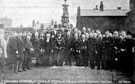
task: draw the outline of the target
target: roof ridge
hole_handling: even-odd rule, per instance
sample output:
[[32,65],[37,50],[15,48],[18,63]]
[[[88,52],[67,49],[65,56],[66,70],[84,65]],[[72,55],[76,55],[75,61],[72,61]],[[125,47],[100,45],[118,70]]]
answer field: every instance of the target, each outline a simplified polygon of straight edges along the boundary
[[81,14],[79,15],[84,16],[127,16],[127,13],[131,11],[130,9],[120,9],[122,10],[114,9],[104,9],[104,11],[97,10],[91,9],[81,9],[80,12]]
[[[94,9],[80,9],[83,10],[96,10]],[[103,9],[106,10],[119,10],[117,9]],[[119,9],[122,10],[131,10],[129,9]]]

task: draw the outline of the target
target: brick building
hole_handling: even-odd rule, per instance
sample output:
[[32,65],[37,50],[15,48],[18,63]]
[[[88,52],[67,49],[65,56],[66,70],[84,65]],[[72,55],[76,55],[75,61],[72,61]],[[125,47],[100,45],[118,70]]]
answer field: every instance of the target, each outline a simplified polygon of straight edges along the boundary
[[130,0],[130,9],[123,9],[120,7],[115,8],[117,9],[104,9],[104,5],[102,1],[100,3],[99,10],[97,5],[96,8],[92,9],[82,9],[79,7],[78,6],[77,13],[77,22],[76,27],[80,29],[82,29],[84,27],[94,29],[98,29],[103,32],[107,30],[113,31],[118,30],[118,31],[123,30],[135,30],[135,15],[134,17],[135,9],[134,11],[135,6],[135,2],[134,0]]

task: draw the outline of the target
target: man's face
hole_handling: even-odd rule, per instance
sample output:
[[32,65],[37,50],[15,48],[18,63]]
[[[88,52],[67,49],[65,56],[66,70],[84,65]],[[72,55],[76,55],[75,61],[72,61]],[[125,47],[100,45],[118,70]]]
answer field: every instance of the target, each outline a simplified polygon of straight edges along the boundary
[[97,38],[97,34],[95,32],[93,35],[93,38]]
[[121,36],[125,37],[126,35],[126,33],[125,32],[121,32]]
[[61,31],[64,32],[64,28],[61,28]]
[[90,33],[89,36],[92,37],[93,37],[93,33]]
[[86,32],[86,28],[84,26],[83,31],[84,32]]
[[109,36],[112,37],[112,33],[109,33]]
[[118,35],[119,34],[115,33],[114,32],[113,37],[118,37]]
[[120,35],[120,39],[123,39],[123,36]]
[[48,40],[50,38],[50,34],[48,34],[46,36]]
[[99,37],[97,38],[102,39],[102,35],[101,34],[97,36]]
[[0,29],[0,34],[4,34],[5,30],[4,29]]
[[70,36],[70,32],[67,32],[67,36]]
[[87,36],[83,35],[82,36],[82,40],[85,40],[85,37]]
[[92,29],[88,28],[88,32],[91,32],[91,30]]
[[61,33],[60,34],[59,32],[58,37],[61,37]]
[[75,28],[74,31],[76,34],[78,32],[77,28]]
[[29,36],[27,36],[27,40],[30,41],[31,37]]
[[107,31],[105,35],[107,37],[109,37],[109,33]]
[[76,33],[75,35],[75,39],[78,39],[78,35]]
[[19,33],[19,36],[22,37],[22,33]]

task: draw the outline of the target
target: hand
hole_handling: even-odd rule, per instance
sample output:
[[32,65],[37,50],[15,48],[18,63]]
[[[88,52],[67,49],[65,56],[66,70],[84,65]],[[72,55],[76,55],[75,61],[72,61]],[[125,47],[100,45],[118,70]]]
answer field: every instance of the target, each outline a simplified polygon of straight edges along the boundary
[[18,54],[18,51],[16,51],[16,54]]
[[117,57],[116,59],[115,57],[115,61],[118,61]]
[[22,50],[25,51],[25,48]]
[[53,50],[50,51],[53,53]]
[[52,38],[54,38],[54,35],[52,35]]
[[99,52],[95,51],[96,54]]
[[31,51],[34,51],[33,48],[30,48]]
[[121,51],[126,51],[123,49],[121,49]]
[[113,47],[117,50],[119,48],[115,47]]
[[41,52],[44,50],[40,49],[40,53]]

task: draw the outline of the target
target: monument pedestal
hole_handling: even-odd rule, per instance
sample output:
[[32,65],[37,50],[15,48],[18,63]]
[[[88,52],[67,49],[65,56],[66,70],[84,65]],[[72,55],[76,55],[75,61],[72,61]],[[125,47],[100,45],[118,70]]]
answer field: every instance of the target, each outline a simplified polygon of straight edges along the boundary
[[64,28],[68,28],[69,24],[69,18],[68,7],[70,6],[66,4],[66,0],[65,0],[65,4],[61,5],[63,6],[63,14],[61,18],[62,27]]

